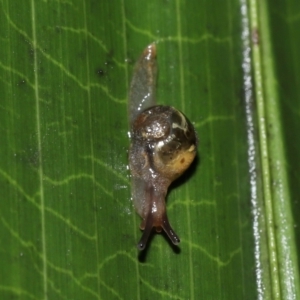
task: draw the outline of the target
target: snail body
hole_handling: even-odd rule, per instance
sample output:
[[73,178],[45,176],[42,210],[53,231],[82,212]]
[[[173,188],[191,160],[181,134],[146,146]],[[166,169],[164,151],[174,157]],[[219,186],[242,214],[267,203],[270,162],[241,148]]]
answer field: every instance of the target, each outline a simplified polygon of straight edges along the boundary
[[131,126],[130,136],[131,142],[129,153],[129,163],[132,179],[132,198],[136,210],[143,220],[140,227],[144,232],[141,239],[138,244],[140,251],[144,249],[153,227],[159,232],[163,229],[169,237],[173,244],[177,245],[180,241],[179,238],[172,228],[167,218],[165,200],[169,186],[176,179],[190,166],[196,155],[197,139],[194,127],[184,114],[170,106],[155,105],[156,65],[156,49],[154,44],[150,44],[145,50],[137,63],[131,84],[130,94],[129,115]]

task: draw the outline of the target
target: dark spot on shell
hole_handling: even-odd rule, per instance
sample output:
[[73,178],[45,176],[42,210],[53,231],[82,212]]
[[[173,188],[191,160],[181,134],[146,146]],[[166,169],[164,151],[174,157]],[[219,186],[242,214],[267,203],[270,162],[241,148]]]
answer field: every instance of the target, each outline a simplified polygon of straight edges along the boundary
[[180,162],[182,165],[185,161],[185,159],[183,157]]

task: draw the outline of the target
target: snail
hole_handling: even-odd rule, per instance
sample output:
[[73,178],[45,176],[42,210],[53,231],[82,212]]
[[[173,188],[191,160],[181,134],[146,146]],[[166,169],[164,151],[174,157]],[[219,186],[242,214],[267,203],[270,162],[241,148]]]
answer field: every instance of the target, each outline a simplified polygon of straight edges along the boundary
[[197,138],[195,130],[192,124],[183,113],[170,106],[156,105],[155,94],[157,68],[156,61],[156,48],[155,44],[151,44],[144,51],[136,64],[130,87],[129,100],[129,111],[130,133],[131,144],[129,151],[129,168],[131,173],[132,187],[132,199],[136,210],[143,220],[139,228],[144,231],[142,236],[137,246],[139,250],[143,250],[146,246],[149,237],[153,228],[158,232],[164,231],[175,246],[181,241],[172,228],[167,218],[165,200],[169,186],[176,179],[188,168],[196,156],[197,146]]

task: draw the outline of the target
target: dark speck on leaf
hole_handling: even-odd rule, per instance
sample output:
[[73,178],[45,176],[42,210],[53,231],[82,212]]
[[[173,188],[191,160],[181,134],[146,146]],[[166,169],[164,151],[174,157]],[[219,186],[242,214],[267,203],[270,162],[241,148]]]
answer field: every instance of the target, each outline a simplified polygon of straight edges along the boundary
[[26,81],[24,79],[20,80],[17,84],[17,86],[22,86],[26,84]]
[[102,69],[100,68],[99,67],[96,71],[96,74],[100,77],[104,76],[106,72]]
[[257,28],[254,28],[252,31],[252,41],[254,45],[258,45],[259,43],[259,32]]
[[29,51],[29,56],[32,57],[34,56],[34,52],[35,52],[33,48],[30,48]]
[[56,26],[55,29],[56,34],[57,33],[61,33],[62,31],[60,26]]
[[114,62],[111,60],[107,60],[104,62],[105,68],[110,68],[111,70],[114,66]]

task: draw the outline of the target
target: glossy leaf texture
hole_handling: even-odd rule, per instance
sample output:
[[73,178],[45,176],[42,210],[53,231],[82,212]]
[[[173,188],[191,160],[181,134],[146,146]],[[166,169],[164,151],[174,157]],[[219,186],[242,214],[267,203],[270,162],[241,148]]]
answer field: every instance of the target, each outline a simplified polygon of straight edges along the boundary
[[[300,83],[299,37],[300,7],[296,0],[279,1],[229,0],[217,2],[192,0],[154,1],[121,0],[111,1],[32,1],[0,0],[0,130],[1,136],[0,159],[0,299],[295,299],[299,296],[299,265],[300,237],[297,216],[299,209],[299,173]],[[154,234],[145,252],[138,252],[136,245],[141,235],[139,228],[140,220],[131,203],[127,153],[129,147],[127,109],[128,90],[134,64],[145,47],[154,41],[157,45],[158,72],[157,99],[158,104],[172,105],[185,113],[194,124],[200,140],[198,158],[188,172],[173,185],[168,195],[167,210],[170,222],[181,239],[180,247],[172,246],[164,234]]]

